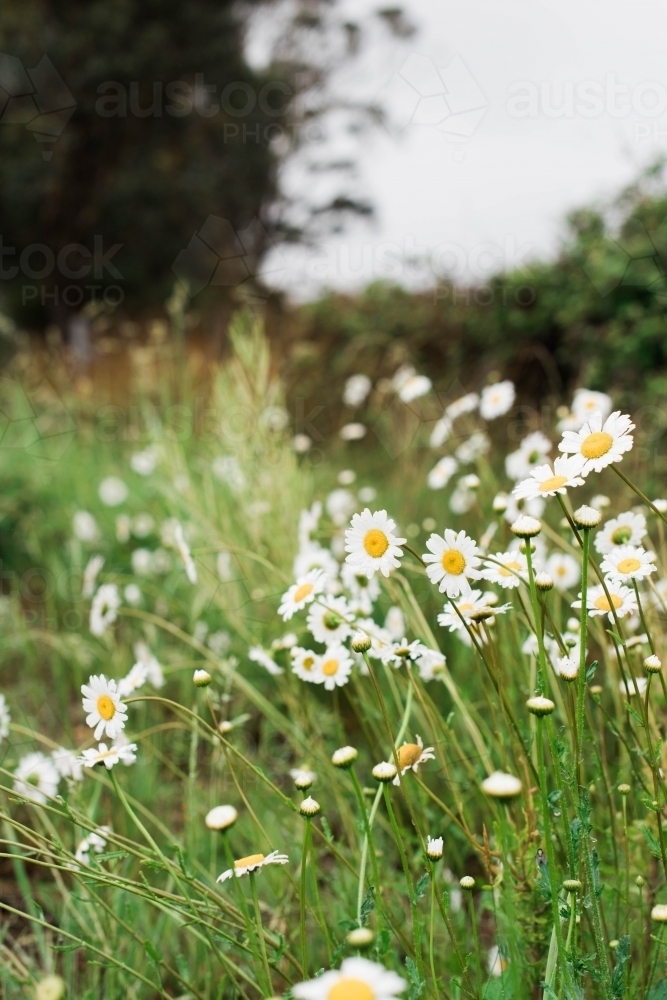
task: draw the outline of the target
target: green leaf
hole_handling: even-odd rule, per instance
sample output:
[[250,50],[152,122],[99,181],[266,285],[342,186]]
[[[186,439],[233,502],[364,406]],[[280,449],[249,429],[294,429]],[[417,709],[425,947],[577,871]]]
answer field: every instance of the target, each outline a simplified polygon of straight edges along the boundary
[[415,888],[414,901],[416,903],[424,896],[430,880],[430,874],[427,872],[419,879]]
[[361,906],[361,914],[360,912],[362,926],[366,926],[369,917],[371,913],[375,908],[375,892],[374,887],[371,886],[367,891]]
[[616,950],[616,963],[612,975],[612,993],[615,998],[621,998],[624,994],[626,988],[624,982],[625,969],[630,956],[630,939],[628,935],[624,935],[620,940]]
[[410,957],[406,957],[406,967],[411,988],[409,996],[409,1000],[418,1000],[425,988],[426,984],[420,975],[416,965]]
[[333,842],[334,838],[330,825],[326,817],[322,816],[320,818],[322,828],[326,838],[328,842]]
[[594,676],[596,672],[598,665],[598,660],[592,662],[586,670],[586,683],[590,683]]
[[651,854],[657,859],[661,859],[661,852],[659,844],[654,836],[646,825],[642,825],[641,831],[649,847]]

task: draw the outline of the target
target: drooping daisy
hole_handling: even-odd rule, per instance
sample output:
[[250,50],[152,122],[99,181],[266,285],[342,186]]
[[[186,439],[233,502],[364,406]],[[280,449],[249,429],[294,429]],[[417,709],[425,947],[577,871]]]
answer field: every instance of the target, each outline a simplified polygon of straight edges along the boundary
[[570,457],[561,456],[555,459],[553,468],[547,464],[535,467],[527,479],[517,485],[512,492],[519,499],[533,499],[567,493],[567,489],[582,485],[584,481],[580,474],[586,461],[581,455],[574,455]]
[[292,660],[292,672],[302,680],[313,683],[317,675],[319,655],[311,650],[296,646],[292,648],[291,652]]
[[607,394],[582,388],[576,390],[572,404],[572,413],[583,422],[595,413],[599,412],[604,420],[610,414],[612,406],[612,400]]
[[287,855],[281,854],[277,851],[273,851],[268,855],[257,853],[234,861],[234,868],[224,872],[217,878],[216,882],[223,882],[235,876],[238,877],[258,871],[264,867],[271,864],[284,864],[288,863],[289,859]]
[[[607,615],[610,622],[614,621],[613,607],[617,617],[621,618],[629,614],[634,614],[637,610],[637,603],[635,593],[629,588],[622,585],[609,583],[607,587],[609,594],[610,601],[601,585],[590,588],[587,593],[587,608],[589,616],[596,616]],[[581,608],[581,594],[579,599],[572,603],[572,608]]]
[[61,777],[77,781],[81,781],[83,777],[83,773],[79,759],[74,751],[60,747],[51,752],[51,757],[58,773]]
[[651,551],[647,551],[642,547],[628,546],[622,546],[607,554],[601,564],[601,569],[611,581],[624,583],[633,580],[641,580],[655,572],[657,568],[655,564],[656,554]]
[[250,660],[257,663],[263,667],[272,675],[277,676],[283,673],[283,668],[278,665],[270,655],[260,646],[254,646],[249,648],[248,655]]
[[471,590],[463,601],[454,601],[456,610],[449,604],[444,605],[443,612],[438,615],[437,620],[440,625],[448,628],[451,633],[465,628],[462,618],[471,626],[475,626],[473,615],[490,608],[495,595],[488,592],[484,594],[479,590]]
[[629,545],[634,546],[640,546],[647,532],[646,518],[643,514],[629,511],[620,514],[615,518],[611,519],[596,533],[594,545],[597,551],[602,554],[611,553],[615,548]]
[[413,661],[417,660],[428,649],[418,639],[409,644],[407,638],[403,638],[402,640],[396,641],[384,650],[380,658],[384,664],[393,666],[397,668],[408,665]]
[[115,764],[121,762],[126,766],[136,762],[137,745],[133,743],[116,743],[109,747],[104,743],[99,743],[98,748],[88,748],[83,750],[79,759],[83,766],[90,768],[103,763],[107,770],[111,770]]
[[117,686],[114,680],[107,681],[103,674],[98,676],[94,675],[89,678],[89,683],[82,685],[81,690],[83,697],[83,709],[87,713],[86,724],[94,729],[94,736],[98,741],[104,733],[112,740],[116,738],[124,727],[127,719],[127,708],[121,701],[117,691]]
[[526,478],[536,466],[544,460],[552,448],[552,443],[540,430],[527,435],[521,442],[518,450],[507,455],[505,461],[505,470],[509,478],[516,481]]
[[615,410],[604,422],[599,412],[592,415],[579,431],[565,431],[562,440],[559,444],[559,450],[566,453],[579,454],[586,460],[581,473],[585,475],[591,472],[599,472],[612,463],[620,461],[625,453],[631,450],[633,445],[633,438],[630,432],[635,426],[630,417]]
[[9,736],[11,717],[9,709],[4,695],[0,693],[0,743]]
[[368,636],[371,641],[371,646],[367,654],[374,659],[381,659],[384,651],[389,647],[394,640],[392,635],[387,629],[380,626],[371,619],[360,619],[355,623],[357,628],[362,630]]
[[397,750],[400,771],[393,780],[393,784],[398,786],[400,783],[400,778],[405,775],[410,768],[413,772],[417,773],[420,764],[424,763],[428,760],[435,759],[434,748],[430,747],[425,748],[421,738],[417,733],[416,738],[417,743],[410,743],[404,742],[402,746]]
[[470,392],[459,398],[451,403],[446,407],[445,414],[453,421],[462,415],[470,413],[477,409],[480,398],[478,393]]
[[292,989],[295,1000],[397,1000],[398,996],[407,988],[407,982],[395,973],[370,960],[359,957],[349,957],[342,962],[340,970],[330,970],[315,979],[296,984]]
[[283,596],[278,611],[284,621],[291,619],[294,614],[301,610],[314,599],[317,594],[322,592],[324,588],[322,571],[316,569],[299,578],[294,584],[290,586]]
[[335,597],[323,596],[310,607],[306,622],[309,630],[317,642],[328,644],[336,642],[340,643],[344,641],[352,634],[353,630],[351,622],[352,614],[344,597]]
[[446,657],[441,652],[425,647],[415,661],[417,667],[419,671],[420,677],[424,682],[429,682],[442,676],[446,663]]
[[349,553],[345,561],[369,578],[380,572],[387,578],[394,567],[398,569],[403,552],[400,546],[406,543],[406,539],[397,537],[394,533],[396,526],[394,520],[389,517],[384,509],[373,513],[366,507],[361,514],[355,513],[352,518],[351,525],[345,532],[345,551]]
[[476,542],[462,530],[457,533],[452,529],[445,529],[443,537],[433,533],[426,543],[429,553],[423,555],[427,574],[431,582],[439,585],[440,592],[446,593],[449,598],[470,593],[470,580],[479,578],[480,574],[477,568],[480,564]]
[[458,468],[458,464],[455,458],[451,456],[446,456],[441,458],[429,473],[427,477],[427,484],[431,490],[441,489],[445,487]]
[[120,698],[126,698],[145,684],[148,678],[148,674],[146,666],[138,660],[132,667],[126,676],[117,682],[117,692]]
[[371,615],[374,603],[380,595],[380,583],[376,576],[370,578],[356,570],[354,566],[346,563],[341,567],[341,577],[343,584],[350,593],[354,609],[359,613],[366,615]]
[[482,578],[505,589],[512,589],[518,587],[522,581],[526,579],[527,564],[525,555],[518,551],[508,551],[503,553],[497,552],[493,557],[493,562],[486,560],[481,574]]
[[333,691],[337,687],[343,686],[348,682],[353,664],[352,660],[346,648],[339,644],[329,646],[320,657],[316,666],[313,681],[322,685],[329,691]]
[[514,402],[516,394],[514,385],[510,380],[505,380],[486,387],[482,390],[479,408],[480,415],[486,420],[492,420],[507,413],[511,408]]
[[93,599],[90,610],[89,625],[91,633],[96,636],[101,637],[107,629],[117,618],[117,612],[121,602],[120,594],[116,585],[112,583],[100,585]]
[[38,804],[44,804],[48,798],[53,798],[56,794],[60,777],[57,769],[51,758],[40,752],[32,752],[21,759],[14,773],[14,790],[20,795]]
[[546,564],[546,572],[550,575],[554,582],[556,589],[560,592],[573,588],[579,583],[581,572],[579,564],[573,557],[565,553],[554,552],[548,558]]
[[100,555],[96,555],[91,557],[84,570],[82,586],[82,597],[85,599],[90,599],[94,592],[96,579],[104,564],[104,558]]

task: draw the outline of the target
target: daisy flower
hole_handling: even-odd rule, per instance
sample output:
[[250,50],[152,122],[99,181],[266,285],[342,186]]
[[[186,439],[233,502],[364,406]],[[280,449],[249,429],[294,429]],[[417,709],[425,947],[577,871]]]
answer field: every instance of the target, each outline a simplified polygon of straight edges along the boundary
[[316,678],[320,657],[314,651],[297,646],[292,648],[291,652],[292,660],[292,672],[303,681],[314,682]]
[[[610,622],[614,622],[613,607],[617,617],[621,618],[629,614],[634,614],[637,610],[637,602],[634,592],[627,587],[617,584],[607,584],[610,601],[601,585],[590,588],[587,594],[587,609],[590,616],[600,616],[606,614]],[[579,599],[572,603],[572,608],[581,608],[581,594]]]
[[459,398],[448,405],[445,410],[445,415],[453,421],[461,416],[475,411],[478,407],[480,398],[478,393],[470,392]]
[[560,494],[565,495],[568,488],[584,485],[584,479],[579,475],[585,463],[585,459],[579,455],[568,457],[561,456],[555,459],[553,468],[547,464],[539,466],[533,469],[529,477],[513,489],[513,495],[520,499],[534,499]]
[[604,420],[610,414],[612,406],[612,400],[607,394],[600,392],[580,388],[575,391],[571,409],[574,416],[581,420],[582,423],[595,413],[599,412]]
[[85,599],[90,599],[94,592],[96,579],[104,564],[104,558],[100,555],[94,555],[89,561],[84,569],[82,587],[82,597]]
[[341,577],[343,584],[348,591],[358,612],[365,615],[371,614],[374,603],[380,595],[380,584],[377,577],[369,578],[356,570],[352,565],[345,563],[341,569]]
[[469,438],[465,441],[456,449],[455,456],[461,463],[466,464],[473,462],[478,457],[487,453],[490,447],[490,440],[484,431],[479,430],[472,433]]
[[343,401],[345,405],[355,408],[358,408],[366,399],[372,387],[371,379],[366,374],[356,374],[349,377],[345,384],[343,395]]
[[73,515],[72,526],[75,537],[80,541],[87,543],[92,543],[96,541],[99,536],[99,529],[93,515],[86,511],[78,511]]
[[556,673],[566,681],[571,681],[577,678],[579,671],[579,663],[577,659],[571,656],[556,657]]
[[546,504],[546,500],[541,497],[530,499],[520,499],[512,495],[507,498],[507,505],[503,513],[504,518],[511,526],[520,516],[525,515],[538,519],[542,517]]
[[113,507],[118,506],[126,500],[129,494],[128,488],[124,481],[118,477],[114,476],[110,476],[102,480],[99,485],[98,492],[99,498],[106,506]]
[[535,467],[545,458],[552,448],[552,443],[540,430],[527,435],[521,443],[518,450],[506,456],[505,461],[505,469],[508,477],[516,481],[527,477]]
[[412,370],[408,373],[406,372],[407,377],[399,377],[400,369],[394,377],[394,385],[398,393],[399,397],[403,402],[408,403],[427,394],[432,389],[432,382],[427,376],[419,375]]
[[374,962],[361,957],[351,957],[343,960],[340,970],[330,970],[315,979],[296,984],[292,989],[295,1000],[397,1000],[398,996],[407,988],[407,982],[395,973]]
[[429,440],[430,447],[434,448],[438,448],[446,441],[450,438],[453,428],[453,423],[451,418],[445,413],[436,423],[433,428]]
[[9,736],[11,717],[4,694],[0,694],[0,743]]
[[51,758],[40,752],[32,752],[21,759],[14,773],[14,789],[17,794],[38,804],[44,804],[48,798],[52,798],[56,795],[60,776],[56,767]]
[[428,474],[427,479],[427,484],[430,489],[435,490],[445,488],[459,466],[455,458],[451,456],[445,456],[438,461]]
[[397,668],[405,665],[410,661],[414,661],[427,650],[418,639],[409,644],[406,637],[401,640],[394,642],[384,650],[381,656],[382,662],[386,665],[391,665]]
[[563,553],[552,553],[548,558],[546,562],[546,572],[550,575],[554,582],[556,589],[560,592],[570,589],[578,584],[581,574],[579,563],[570,555]]
[[648,678],[644,677],[637,677],[636,679],[628,678],[627,682],[622,679],[619,682],[619,692],[629,697],[637,695],[643,696],[645,694],[648,682]]
[[313,681],[324,685],[326,690],[333,691],[335,687],[343,686],[348,682],[353,662],[347,650],[344,646],[337,644],[328,647],[320,657],[315,669]]
[[423,555],[428,577],[433,584],[439,584],[439,590],[449,597],[454,597],[470,593],[469,579],[477,579],[480,575],[476,568],[480,565],[476,543],[462,530],[457,534],[453,529],[445,529],[443,537],[433,533],[426,543],[429,553]]
[[317,642],[328,644],[335,642],[341,643],[351,636],[353,630],[350,623],[346,619],[351,618],[351,612],[344,597],[332,597],[326,596],[310,607],[306,621],[307,627]]
[[632,580],[641,580],[651,575],[657,568],[655,564],[656,554],[651,551],[647,551],[642,547],[628,546],[622,546],[607,554],[601,564],[601,569],[611,581],[623,583]]
[[90,630],[93,635],[100,637],[105,633],[107,629],[117,618],[117,611],[121,603],[121,599],[117,586],[111,582],[99,587],[93,599],[90,610],[89,625]]
[[298,579],[284,594],[278,610],[284,621],[289,620],[297,612],[301,610],[314,599],[314,597],[324,589],[322,570],[315,569]]
[[404,742],[402,746],[397,750],[397,755],[400,769],[400,773],[394,778],[393,784],[398,786],[400,783],[400,777],[404,776],[409,769],[417,773],[420,764],[424,763],[428,760],[435,759],[434,748],[430,747],[424,748],[423,741],[417,733],[416,737],[417,743],[410,743]]
[[90,865],[90,854],[91,850],[98,854],[102,853],[107,844],[107,835],[111,832],[111,828],[105,825],[100,827],[86,836],[79,844],[76,849],[75,856],[75,860],[80,864]]
[[399,560],[403,554],[401,547],[407,539],[397,537],[394,533],[396,526],[394,520],[389,518],[385,509],[372,513],[366,507],[363,512],[353,514],[351,525],[345,532],[345,550],[348,554],[345,561],[369,578],[380,572],[387,578],[392,570],[400,565]]
[[621,546],[639,546],[647,532],[646,517],[642,514],[629,511],[620,514],[615,518],[611,519],[596,533],[594,542],[596,550],[602,554],[606,554]]
[[561,452],[581,455],[585,460],[582,471],[585,476],[591,472],[599,472],[612,463],[620,461],[625,453],[631,450],[634,440],[630,432],[635,426],[630,417],[615,410],[603,423],[602,415],[598,412],[592,415],[579,431],[565,431],[558,447]]
[[338,577],[339,565],[330,551],[313,542],[308,542],[302,545],[294,561],[293,568],[294,577],[298,579],[315,569],[321,569],[325,575],[327,584]]
[[509,551],[502,553],[496,553],[493,558],[495,562],[485,561],[485,567],[481,573],[482,578],[505,589],[511,589],[519,586],[527,571],[526,555],[518,551]]
[[137,661],[132,667],[127,675],[117,683],[117,692],[120,698],[126,698],[145,684],[148,678],[148,672],[146,667],[141,661]]
[[357,628],[361,630],[368,636],[371,641],[371,646],[367,654],[374,659],[381,659],[385,649],[389,647],[394,640],[392,635],[389,630],[380,626],[371,619],[360,619],[355,623]]
[[404,615],[400,607],[394,605],[389,608],[385,618],[384,627],[393,640],[400,640],[405,633],[406,628]]
[[117,686],[114,680],[107,681],[103,674],[98,676],[94,675],[89,678],[89,683],[82,685],[81,690],[83,697],[83,710],[87,713],[86,724],[94,729],[94,737],[97,741],[104,733],[111,739],[115,739],[124,728],[127,718],[127,708],[121,701],[117,691]]
[[448,628],[451,633],[465,628],[461,618],[471,625],[475,625],[472,615],[489,608],[496,596],[488,592],[483,595],[480,590],[471,590],[464,601],[455,602],[456,611],[449,603],[445,605],[442,613],[438,615],[437,620],[440,625]]
[[75,751],[60,747],[51,752],[51,758],[60,777],[71,779],[75,781],[81,781],[83,777],[81,765]]
[[238,877],[255,872],[270,864],[287,864],[289,859],[287,855],[281,854],[277,851],[273,851],[268,855],[257,853],[234,861],[234,867],[224,872],[217,878],[217,882],[223,882],[234,876]]
[[284,671],[264,649],[260,646],[254,646],[249,648],[248,655],[250,660],[259,664],[272,675],[276,676],[282,674]]
[[142,665],[146,671],[147,680],[154,688],[159,689],[164,685],[165,680],[162,668],[156,657],[152,653],[146,644],[139,642],[134,645],[134,654],[138,663]]
[[127,766],[135,762],[137,745],[133,743],[122,744],[114,743],[110,748],[104,743],[99,743],[97,748],[90,748],[83,750],[79,760],[83,766],[90,768],[103,763],[107,770],[111,770],[114,765],[120,762]]
[[428,682],[437,678],[442,675],[446,662],[446,657],[440,652],[425,647],[415,661],[421,678],[424,682]]
[[484,420],[492,420],[507,413],[511,408],[514,402],[516,394],[514,385],[510,380],[505,380],[484,388],[481,394],[479,409],[480,414]]

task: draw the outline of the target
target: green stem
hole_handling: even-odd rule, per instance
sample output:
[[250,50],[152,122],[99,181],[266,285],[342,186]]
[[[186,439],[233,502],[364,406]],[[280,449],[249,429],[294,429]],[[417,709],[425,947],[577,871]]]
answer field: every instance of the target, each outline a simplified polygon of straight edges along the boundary
[[267,956],[258,898],[255,873],[251,871],[249,874],[255,919],[257,937],[259,942],[260,949],[268,991],[264,996],[269,997],[273,996],[272,979]]
[[435,966],[434,949],[434,935],[435,913],[436,902],[435,883],[435,864],[433,861],[430,866],[431,884],[430,914],[429,923],[429,959],[434,991],[436,998],[438,995],[438,983]]
[[308,978],[307,967],[307,959],[308,953],[306,937],[306,888],[307,864],[310,834],[310,818],[305,816],[305,823],[301,864],[300,893],[300,921],[302,964],[304,980]]
[[587,618],[588,612],[587,605],[588,567],[590,536],[590,528],[583,528],[582,547],[582,568],[581,591],[579,669],[577,681],[576,732],[577,754],[577,772],[581,784],[581,771],[583,760],[583,736],[586,676],[585,654],[586,656]]
[[412,921],[413,938],[417,968],[421,979],[424,978],[418,917],[418,913],[415,899],[414,888],[403,844],[402,838],[391,803],[388,784],[383,782],[383,790],[387,811],[394,836],[398,849],[406,883],[410,905]]
[[[379,873],[376,854],[372,837],[371,825],[362,790],[353,767],[350,770],[350,775],[357,799],[365,831],[364,840],[362,846],[360,872],[357,897],[357,925],[362,926],[361,913],[365,887],[365,876],[366,858],[370,851],[376,903],[379,911],[381,907],[381,899]],[[376,798],[377,803],[381,795],[381,789],[377,789]]]
[[472,891],[467,890],[467,894],[469,898],[469,909],[473,935],[475,959],[476,975],[477,991],[478,997],[482,998],[482,973],[476,911]]

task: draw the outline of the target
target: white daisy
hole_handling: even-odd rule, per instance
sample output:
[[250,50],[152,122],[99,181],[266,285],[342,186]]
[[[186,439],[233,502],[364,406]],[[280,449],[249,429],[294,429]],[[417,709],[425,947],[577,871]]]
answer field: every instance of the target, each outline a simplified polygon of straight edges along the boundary
[[398,996],[407,988],[407,982],[395,973],[385,969],[380,965],[362,957],[351,957],[343,960],[340,970],[330,970],[315,979],[297,984],[291,989],[296,1000],[397,1000]]
[[348,682],[353,664],[353,660],[344,646],[337,644],[327,647],[324,653],[320,656],[316,665],[313,679],[314,683],[322,684],[326,690],[331,691],[336,687],[343,686]]
[[612,406],[612,400],[607,394],[582,388],[576,390],[571,408],[574,416],[580,419],[582,423],[595,413],[599,412],[604,420],[610,414]]
[[407,539],[397,537],[394,533],[396,526],[394,520],[389,518],[385,509],[372,513],[366,507],[363,512],[353,514],[351,525],[345,532],[345,551],[349,553],[345,561],[369,578],[380,572],[387,578],[393,569],[399,567],[403,551],[400,547],[405,543]]
[[456,459],[451,456],[444,456],[438,462],[428,474],[427,479],[427,484],[431,490],[441,489],[447,486],[449,481],[456,471],[458,467]]
[[126,500],[129,494],[128,488],[124,482],[119,477],[111,476],[102,480],[99,486],[98,491],[99,498],[106,506],[113,507],[118,506]]
[[575,657],[571,656],[562,656],[556,658],[555,668],[560,677],[567,681],[571,681],[577,678],[579,671],[579,662]]
[[133,453],[130,458],[130,467],[137,473],[143,476],[150,476],[154,472],[158,462],[159,456],[159,451],[155,445],[148,447],[142,451]]
[[117,586],[111,582],[99,587],[92,601],[89,619],[89,627],[92,634],[99,637],[103,636],[107,629],[117,618],[117,611],[121,603],[121,599]]
[[266,669],[269,674],[276,676],[285,672],[261,646],[254,646],[249,648],[248,655],[250,660],[259,664]]
[[432,430],[429,441],[430,447],[434,448],[438,448],[450,438],[453,428],[453,423],[451,418],[445,413],[436,423]]
[[586,460],[582,471],[585,476],[591,472],[599,472],[612,463],[620,461],[625,453],[631,450],[634,440],[630,432],[635,427],[630,417],[615,410],[604,422],[600,413],[593,414],[578,432],[565,431],[558,449],[563,452],[581,455]]
[[433,533],[425,544],[430,552],[423,555],[428,577],[433,584],[439,584],[439,590],[449,597],[456,597],[470,592],[469,580],[479,578],[480,574],[477,569],[480,564],[476,543],[463,531],[456,532],[451,529],[445,529],[443,537]]
[[462,464],[467,464],[473,462],[478,457],[487,453],[490,447],[490,439],[484,431],[479,430],[473,432],[467,440],[465,441],[456,449],[455,456]]
[[628,546],[622,546],[607,554],[601,564],[601,568],[608,578],[615,582],[624,582],[643,579],[655,572],[657,568],[655,564],[656,554],[651,551],[647,551],[642,547]]
[[94,555],[88,562],[84,570],[82,585],[82,597],[85,599],[90,599],[94,592],[96,579],[104,564],[104,558],[100,555]]
[[527,477],[533,469],[543,461],[551,450],[553,444],[540,430],[527,435],[521,442],[518,450],[507,455],[505,459],[505,469],[508,477],[516,481]]
[[217,882],[223,882],[234,876],[239,877],[243,875],[255,872],[270,864],[284,864],[288,863],[289,859],[287,855],[281,854],[277,851],[273,851],[267,856],[257,853],[234,861],[234,868],[224,872],[217,878]]
[[424,648],[415,661],[417,667],[419,671],[420,677],[424,682],[429,682],[442,676],[446,663],[446,657],[439,651],[428,648]]
[[137,747],[135,743],[121,744],[116,742],[109,748],[106,743],[99,743],[97,748],[90,748],[83,750],[79,760],[84,767],[91,768],[102,763],[110,771],[115,764],[121,762],[126,766],[136,762],[136,751]]
[[621,546],[640,546],[647,532],[646,518],[643,514],[629,511],[620,514],[615,518],[609,520],[595,535],[595,549],[602,554],[606,554]]
[[629,697],[633,695],[638,695],[642,696],[645,694],[648,682],[648,678],[642,676],[634,679],[630,676],[625,682],[622,678],[619,682],[619,692]]
[[452,421],[465,414],[471,413],[478,408],[480,398],[478,393],[470,392],[459,398],[448,405],[445,410],[445,415],[449,417]]
[[78,781],[82,780],[83,774],[80,762],[75,752],[62,747],[60,747],[51,752],[51,757],[60,777]]
[[94,675],[89,678],[89,684],[82,685],[81,690],[83,697],[83,709],[87,713],[86,724],[94,729],[94,736],[98,741],[103,734],[114,740],[124,728],[127,718],[127,708],[121,701],[118,694],[116,682],[112,680],[107,681],[103,674],[98,676]]
[[343,488],[339,488],[332,491],[328,494],[325,503],[325,508],[335,525],[342,526],[351,516],[355,512],[357,505],[355,496],[347,489]]
[[145,684],[148,678],[148,672],[146,666],[138,660],[132,667],[126,676],[117,682],[117,692],[120,698],[126,698]]
[[86,836],[79,844],[76,849],[75,856],[76,861],[81,864],[90,865],[90,852],[93,851],[98,854],[102,853],[107,843],[107,835],[111,832],[111,828],[105,825],[98,828]]
[[528,478],[514,488],[513,495],[520,499],[533,499],[561,494],[565,496],[567,489],[585,484],[580,474],[585,463],[584,458],[578,454],[570,457],[561,456],[555,459],[553,468],[547,464],[535,467]]
[[318,654],[311,650],[296,646],[291,649],[292,665],[292,672],[303,681],[313,682],[317,675],[318,666],[320,658]]
[[366,615],[371,615],[374,603],[380,595],[380,584],[377,577],[370,578],[355,570],[354,566],[346,563],[341,567],[341,578],[352,599],[352,605],[357,612]]
[[87,543],[95,542],[99,536],[99,529],[93,515],[86,511],[77,511],[73,517],[72,526],[75,537],[80,541]]
[[423,742],[420,736],[416,734],[417,743],[410,743],[404,742],[402,746],[397,749],[397,754],[400,771],[393,780],[393,784],[397,786],[400,784],[400,777],[404,776],[409,769],[417,773],[420,764],[424,763],[428,760],[435,759],[434,748],[430,747],[424,748]]
[[427,376],[419,375],[413,372],[400,380],[400,385],[397,384],[397,377],[399,374],[398,371],[394,377],[394,381],[399,397],[403,402],[408,403],[427,394],[432,389],[432,382]]
[[137,661],[145,668],[148,681],[154,688],[159,689],[164,685],[165,680],[162,668],[156,657],[152,653],[146,644],[138,641],[134,646],[133,650]]
[[321,570],[311,570],[308,574],[297,579],[296,583],[290,586],[283,596],[278,611],[284,621],[291,619],[294,614],[302,609],[314,599],[324,589],[323,574]]
[[405,618],[400,607],[393,605],[388,609],[384,623],[384,629],[388,632],[392,639],[397,640],[401,638],[406,632]]
[[354,631],[348,620],[353,616],[344,597],[323,596],[310,606],[306,622],[309,630],[317,642],[327,644],[344,642]]
[[452,513],[459,515],[465,514],[472,509],[476,500],[474,492],[463,486],[460,480],[456,487],[452,493],[449,500],[449,507]]
[[474,620],[471,616],[491,607],[496,598],[494,594],[488,592],[484,594],[479,590],[471,590],[466,596],[464,600],[454,602],[456,610],[449,603],[444,605],[443,610],[437,617],[438,624],[448,628],[451,633],[465,628],[462,618],[470,625],[475,625]]
[[526,580],[527,564],[525,555],[518,551],[509,551],[502,553],[498,552],[493,556],[494,562],[486,561],[481,575],[483,579],[500,586],[505,589],[510,589],[518,587],[522,580]]
[[[561,651],[558,642],[551,636],[545,633],[543,637],[543,644],[547,656],[553,663]],[[522,645],[522,653],[536,657],[538,656],[539,650],[538,640],[534,633],[530,633]]]
[[546,572],[550,575],[554,582],[556,589],[560,592],[573,588],[579,583],[581,572],[579,564],[573,557],[565,553],[553,552],[548,558],[546,562]]
[[492,420],[507,413],[511,408],[514,402],[516,394],[514,385],[509,379],[486,387],[482,390],[479,408],[480,415],[486,420]]
[[368,651],[368,655],[375,659],[381,659],[385,649],[389,647],[394,640],[392,635],[388,629],[384,628],[376,623],[371,619],[359,619],[355,624],[357,628],[361,630],[368,636],[371,641],[371,647]]
[[14,773],[14,789],[17,794],[38,804],[44,804],[48,798],[53,798],[56,794],[60,777],[57,769],[52,759],[40,752],[32,752],[21,759]]
[[10,729],[11,717],[7,703],[4,695],[0,693],[0,743],[8,737]]
[[372,385],[371,379],[366,374],[356,374],[349,377],[346,382],[343,394],[343,401],[345,405],[355,408],[358,408],[366,399],[371,389]]
[[339,574],[339,565],[331,552],[316,543],[308,542],[301,547],[295,559],[293,566],[294,577],[298,579],[314,569],[321,569],[330,580],[334,580]]
[[[634,614],[637,610],[637,604],[634,592],[623,585],[608,583],[607,588],[610,599],[608,599],[601,585],[590,588],[587,593],[587,607],[589,616],[599,616],[607,614],[609,621],[613,623],[614,619],[612,611],[612,606],[618,618],[624,617],[629,614]],[[572,603],[572,608],[581,608],[581,594],[579,599]]]
[[406,637],[401,640],[396,641],[384,650],[380,658],[384,664],[393,666],[397,668],[407,665],[413,661],[417,660],[427,649],[418,639],[409,644]]

